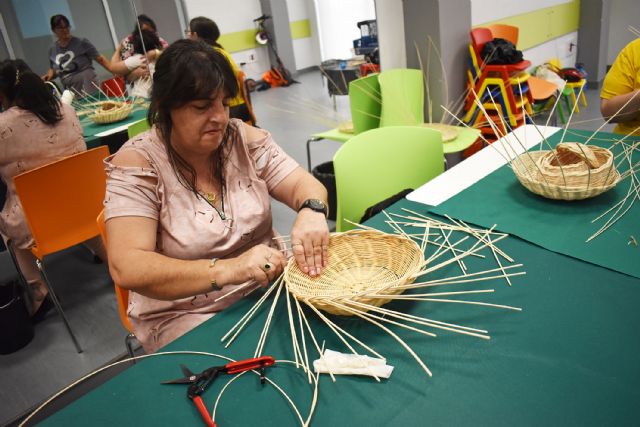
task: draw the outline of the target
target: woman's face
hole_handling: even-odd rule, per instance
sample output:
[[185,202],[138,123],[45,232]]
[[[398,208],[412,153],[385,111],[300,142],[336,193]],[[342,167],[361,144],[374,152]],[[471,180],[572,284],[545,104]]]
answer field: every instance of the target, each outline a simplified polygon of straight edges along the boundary
[[189,155],[208,155],[220,147],[229,119],[229,112],[228,99],[224,95],[223,90],[206,99],[197,99],[189,102],[183,106],[172,110],[170,114],[172,123],[172,129],[171,140],[174,147],[180,154]]
[[193,32],[189,27],[189,30],[187,32],[187,38],[191,40],[198,40],[198,36],[196,32]]
[[71,35],[69,26],[64,23],[65,22],[61,22],[55,27],[54,27],[53,31],[59,41],[66,41],[70,39]]

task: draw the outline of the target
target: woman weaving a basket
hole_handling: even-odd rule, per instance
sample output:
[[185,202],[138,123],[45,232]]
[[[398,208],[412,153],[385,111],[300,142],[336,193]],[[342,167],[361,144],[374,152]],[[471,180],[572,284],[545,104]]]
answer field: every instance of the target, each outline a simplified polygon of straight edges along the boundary
[[169,47],[157,61],[148,119],[153,125],[151,129],[127,142],[115,156],[106,160],[108,180],[105,203],[111,274],[117,284],[131,291],[128,312],[135,333],[147,352],[154,351],[206,320],[260,285],[265,286],[282,272],[286,261],[285,252],[275,243],[270,210],[270,196],[299,211],[291,232],[292,252],[299,267],[311,276],[319,275],[326,263],[329,233],[325,217],[326,189],[276,145],[269,133],[229,118],[228,99],[233,98],[238,90],[234,74],[224,56],[202,42],[181,39]]

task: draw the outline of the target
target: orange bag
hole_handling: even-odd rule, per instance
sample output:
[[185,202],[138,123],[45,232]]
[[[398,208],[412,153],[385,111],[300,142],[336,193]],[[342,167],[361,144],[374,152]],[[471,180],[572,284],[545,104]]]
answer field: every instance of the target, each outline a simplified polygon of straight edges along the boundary
[[285,86],[289,85],[290,83],[283,75],[281,72],[274,67],[267,71],[263,74],[262,79],[266,82],[272,87]]

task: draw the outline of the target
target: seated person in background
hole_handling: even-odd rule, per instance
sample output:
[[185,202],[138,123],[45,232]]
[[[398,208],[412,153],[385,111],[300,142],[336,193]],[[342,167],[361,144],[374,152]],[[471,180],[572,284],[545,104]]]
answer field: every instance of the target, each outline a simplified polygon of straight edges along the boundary
[[[152,78],[155,67],[155,62],[162,45],[159,38],[155,32],[144,29],[133,35],[132,42],[134,54],[124,61],[128,68],[143,66],[145,63],[149,73],[136,79],[130,77],[129,81],[131,85],[130,95],[148,98],[151,92]],[[146,60],[144,55],[146,51],[147,55]]]
[[[142,14],[137,17],[137,23],[135,24],[132,32],[120,42],[111,58],[111,62],[116,64],[124,61],[138,53],[142,53],[142,50],[136,50],[134,46],[134,39],[139,36],[140,32],[138,26],[139,25],[141,30],[153,32],[157,37],[161,47],[154,48],[150,48],[145,45],[150,62],[156,59],[160,51],[168,47],[168,43],[162,37],[158,36],[157,29],[155,22],[146,15]],[[149,76],[149,72],[144,63],[137,64],[137,60],[129,63],[126,71],[119,74],[127,76],[127,81],[132,82],[142,77]],[[153,51],[158,48],[158,52]]]
[[46,82],[60,76],[64,88],[82,94],[91,94],[99,91],[96,73],[92,63],[93,59],[110,72],[114,73],[126,71],[124,64],[118,67],[112,68],[110,61],[100,54],[90,41],[73,36],[70,32],[70,24],[68,18],[63,15],[53,15],[50,20],[51,28],[57,39],[49,51],[50,67],[46,75],[42,77]]
[[[613,116],[611,122],[618,123],[613,132],[624,134],[640,135],[640,38],[628,44],[617,57],[605,78],[601,92],[601,113],[606,118]],[[618,112],[623,107],[622,111]]]
[[[42,280],[36,265],[36,259],[29,249],[35,244],[25,217],[13,181],[14,176],[76,153],[86,150],[81,127],[72,107],[60,103],[41,79],[21,60],[5,60],[0,63],[0,94],[3,110],[0,114],[0,175],[7,187],[6,201],[0,215],[0,233],[5,242],[10,239],[16,254],[19,266],[28,283],[33,305],[30,312],[35,312],[42,303],[47,293],[46,286]],[[87,242],[90,249],[105,261],[106,257],[99,237]]]
[[[303,271],[313,276],[320,274],[326,264],[329,234],[326,219],[326,191],[322,184],[304,170],[278,146],[268,132],[229,118],[228,100],[236,95],[238,88],[232,68],[222,54],[201,41],[179,40],[164,51],[157,62],[148,118],[152,128],[130,140],[113,157],[106,159],[107,187],[104,210],[108,236],[110,271],[115,283],[131,291],[128,312],[135,334],[147,352],[155,351],[214,315],[260,285],[265,286],[282,272],[286,262],[285,249],[274,238],[276,234],[272,227],[270,195],[299,212],[291,231],[291,247],[297,263]],[[220,301],[214,300],[243,285],[242,290]]]
[[[220,35],[219,29],[215,22],[208,18],[204,17],[196,17],[190,21],[189,26],[188,37],[193,40],[202,40],[212,46],[224,56],[230,64],[237,79],[239,71],[238,67],[231,55],[227,52],[224,49],[218,42]],[[229,101],[230,113],[230,118],[237,118],[247,122],[252,122],[252,117],[240,91],[237,95]]]

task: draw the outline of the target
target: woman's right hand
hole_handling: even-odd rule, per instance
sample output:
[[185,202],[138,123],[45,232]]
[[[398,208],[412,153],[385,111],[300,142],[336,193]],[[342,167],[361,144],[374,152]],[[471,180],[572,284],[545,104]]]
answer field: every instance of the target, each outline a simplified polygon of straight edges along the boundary
[[136,55],[133,55],[125,59],[124,62],[130,72],[131,71],[137,68],[142,66],[146,66],[147,62],[147,58],[143,55],[138,55],[140,54]]
[[254,280],[262,286],[265,287],[282,273],[286,264],[287,260],[283,253],[277,249],[262,244],[253,247],[235,258],[217,260],[216,267],[220,266],[220,276],[216,275],[219,283],[230,284],[240,284],[252,280]]

